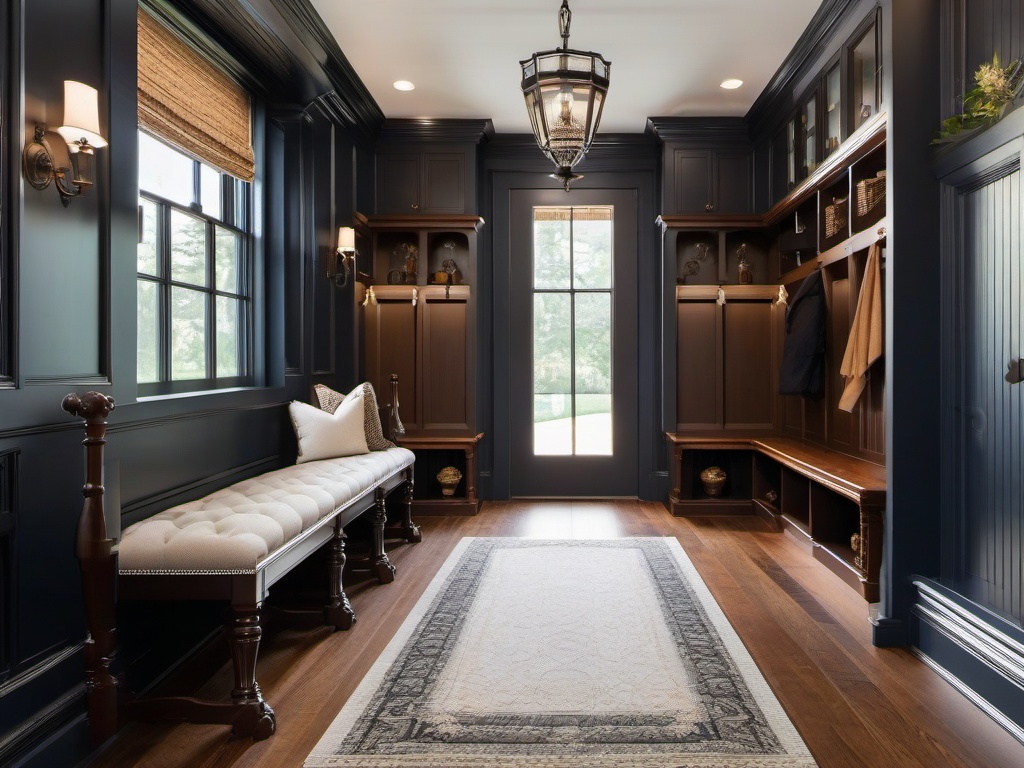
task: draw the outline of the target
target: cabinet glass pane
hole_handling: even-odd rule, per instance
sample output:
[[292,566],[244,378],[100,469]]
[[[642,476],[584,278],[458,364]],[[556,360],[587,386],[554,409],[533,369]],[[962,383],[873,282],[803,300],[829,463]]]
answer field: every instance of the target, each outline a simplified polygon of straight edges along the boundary
[[571,208],[535,208],[534,213],[534,289],[571,289]]
[[787,188],[791,189],[796,184],[797,178],[796,169],[797,171],[796,149],[797,124],[795,120],[791,120],[787,125]]
[[826,79],[826,135],[824,145],[824,157],[828,156],[839,147],[842,140],[842,129],[841,76],[840,69],[837,65],[828,72]]
[[175,282],[187,283],[200,286],[207,286],[206,253],[206,226],[204,221],[177,210],[171,210],[171,279]]
[[206,293],[176,286],[171,288],[171,379],[176,380],[206,379]]
[[873,116],[879,109],[877,82],[879,63],[876,45],[875,25],[872,25],[851,51],[851,72],[853,119],[852,124],[854,130]]
[[816,115],[817,111],[817,96],[812,96],[805,104],[801,114],[801,121],[803,129],[804,178],[814,172],[818,164]]

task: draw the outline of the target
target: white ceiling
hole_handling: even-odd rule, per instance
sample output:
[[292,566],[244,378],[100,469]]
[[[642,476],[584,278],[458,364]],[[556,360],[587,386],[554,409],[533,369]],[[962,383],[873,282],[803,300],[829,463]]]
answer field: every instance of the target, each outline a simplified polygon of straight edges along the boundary
[[[649,116],[743,116],[786,57],[822,0],[572,0],[571,48],[598,52],[612,62],[610,86],[600,132],[641,133]],[[536,51],[555,49],[561,44],[556,16],[562,0],[311,0],[356,71],[388,118],[491,118],[498,133],[530,133],[530,128],[520,88],[520,61]],[[718,86],[726,78],[741,78],[745,85],[732,92]],[[402,93],[391,86],[399,78],[414,82],[416,90]]]

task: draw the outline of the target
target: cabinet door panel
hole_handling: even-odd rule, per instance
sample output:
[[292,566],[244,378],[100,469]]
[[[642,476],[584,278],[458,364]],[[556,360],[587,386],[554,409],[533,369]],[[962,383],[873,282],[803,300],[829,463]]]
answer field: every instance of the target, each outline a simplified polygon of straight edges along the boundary
[[423,163],[424,187],[423,192],[422,213],[466,213],[465,189],[466,157],[462,153],[425,153]]
[[365,346],[366,376],[383,402],[390,391],[390,374],[396,373],[399,378],[400,417],[407,429],[416,429],[420,423],[418,401],[416,369],[417,359],[417,312],[410,300],[395,301],[379,300],[377,304],[370,304],[366,307],[365,324]]
[[467,344],[467,304],[464,300],[427,300],[423,307],[422,349],[423,353],[422,388],[423,429],[468,430],[471,422],[471,404],[467,396],[468,349]]
[[716,156],[716,200],[715,211],[723,213],[751,213],[752,208],[751,157],[749,153],[728,153],[718,152]]
[[774,308],[771,301],[731,301],[724,306],[724,427],[734,429],[771,429],[774,425],[774,403],[772,339],[773,315]]
[[677,303],[677,430],[710,429],[719,428],[722,422],[721,367],[721,314],[715,301],[683,301]]
[[379,213],[417,213],[421,204],[420,196],[421,178],[421,156],[416,153],[385,153],[378,155],[378,186],[377,207]]
[[712,152],[704,150],[675,150],[674,155],[674,213],[705,212],[708,205],[712,204],[711,184],[712,170]]

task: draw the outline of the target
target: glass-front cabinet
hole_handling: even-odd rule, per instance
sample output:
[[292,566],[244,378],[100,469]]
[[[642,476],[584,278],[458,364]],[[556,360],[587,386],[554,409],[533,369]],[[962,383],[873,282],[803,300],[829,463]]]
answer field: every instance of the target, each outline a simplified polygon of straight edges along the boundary
[[837,151],[844,141],[877,115],[882,105],[881,60],[879,53],[879,17],[877,11],[867,18],[830,61],[823,67],[813,85],[794,105],[794,111],[775,141],[776,151],[781,152],[784,133],[786,157],[773,162],[772,188],[780,198],[814,173],[823,162]]
[[805,178],[814,172],[819,162],[817,122],[817,106],[818,102],[817,93],[813,93],[804,103],[800,113],[800,117],[803,157],[803,166],[801,178]]
[[849,56],[851,95],[850,101],[851,109],[851,129],[855,131],[878,112],[880,104],[880,62],[877,38],[878,24],[873,20],[849,48]]
[[824,110],[825,118],[824,123],[825,133],[824,137],[823,158],[828,156],[838,148],[844,138],[843,125],[843,119],[841,77],[841,65],[837,62],[827,72],[824,82]]

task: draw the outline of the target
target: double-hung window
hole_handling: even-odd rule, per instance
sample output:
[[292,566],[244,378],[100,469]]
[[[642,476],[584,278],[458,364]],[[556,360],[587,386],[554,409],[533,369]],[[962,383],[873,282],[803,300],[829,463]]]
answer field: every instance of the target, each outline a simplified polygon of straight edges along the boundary
[[141,395],[249,385],[253,383],[252,329],[253,325],[253,291],[251,185],[192,158],[147,133],[139,131],[140,241],[138,248],[138,379]]
[[211,60],[223,56],[218,50],[202,56],[196,47],[184,41],[168,20],[141,6],[138,18],[139,212],[137,343],[137,379],[141,396],[255,385],[257,378],[255,367],[254,220],[252,183],[256,175],[255,154],[252,144],[252,105],[249,93]]

